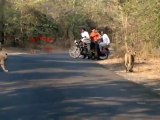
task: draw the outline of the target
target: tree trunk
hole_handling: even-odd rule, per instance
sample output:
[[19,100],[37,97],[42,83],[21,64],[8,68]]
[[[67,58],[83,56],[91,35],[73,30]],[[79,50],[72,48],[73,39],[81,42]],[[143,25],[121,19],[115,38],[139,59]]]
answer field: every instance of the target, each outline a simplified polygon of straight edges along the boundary
[[124,28],[125,26],[125,31],[124,35],[125,39],[124,37],[125,42],[125,46],[127,51],[128,51],[128,45],[127,40],[128,28],[128,18],[126,14],[125,19],[125,24]]
[[124,35],[124,40],[126,51],[128,51],[128,45],[127,41],[128,27],[128,19],[127,15],[125,15],[122,11],[122,21],[123,29],[124,33],[123,31]]
[[4,12],[5,0],[1,0],[0,3],[1,12],[0,13],[0,40],[1,44],[4,44]]

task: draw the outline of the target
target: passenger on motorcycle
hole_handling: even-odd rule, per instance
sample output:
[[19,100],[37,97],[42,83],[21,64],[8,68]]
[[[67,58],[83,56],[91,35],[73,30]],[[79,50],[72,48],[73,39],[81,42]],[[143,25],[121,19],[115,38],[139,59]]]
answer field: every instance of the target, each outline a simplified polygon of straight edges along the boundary
[[87,44],[87,48],[89,52],[90,49],[90,43],[91,43],[89,34],[84,27],[83,29],[82,27],[81,32],[81,38],[82,36],[81,41]]
[[101,31],[102,40],[103,41],[99,43],[100,52],[101,50],[102,52],[103,47],[107,47],[110,43],[110,40],[106,32],[105,31]]
[[91,34],[90,33],[91,43],[91,49],[93,49],[95,51],[97,59],[99,59],[99,55],[100,51],[99,50],[99,46],[98,42],[101,40],[101,36],[95,27],[94,29],[93,27]]
[[90,35],[92,43],[93,42],[97,42],[101,39],[101,35],[99,33],[96,28],[93,28],[91,34]]

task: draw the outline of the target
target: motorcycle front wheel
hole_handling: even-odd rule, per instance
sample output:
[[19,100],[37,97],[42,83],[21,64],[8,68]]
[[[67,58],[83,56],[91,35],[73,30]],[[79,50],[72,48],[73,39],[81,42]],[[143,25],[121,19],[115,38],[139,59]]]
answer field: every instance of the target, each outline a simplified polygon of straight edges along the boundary
[[80,55],[80,48],[76,47],[78,46],[74,46],[69,49],[69,53],[70,57],[74,58],[78,58]]

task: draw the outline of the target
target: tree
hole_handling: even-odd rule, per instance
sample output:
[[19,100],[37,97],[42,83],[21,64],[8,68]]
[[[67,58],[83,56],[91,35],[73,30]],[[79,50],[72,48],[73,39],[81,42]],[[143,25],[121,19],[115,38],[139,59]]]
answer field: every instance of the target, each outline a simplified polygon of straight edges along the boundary
[[4,12],[5,0],[1,0],[0,3],[0,41],[3,45],[4,43]]

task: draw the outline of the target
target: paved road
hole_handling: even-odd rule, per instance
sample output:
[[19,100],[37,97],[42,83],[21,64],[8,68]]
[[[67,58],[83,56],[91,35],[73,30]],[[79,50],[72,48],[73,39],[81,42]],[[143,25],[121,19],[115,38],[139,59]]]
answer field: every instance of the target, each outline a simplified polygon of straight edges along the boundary
[[160,97],[156,94],[150,91],[146,88],[128,81],[112,72],[107,70],[100,65],[96,64],[92,61],[84,60],[78,60],[72,59],[66,54],[57,54],[51,55],[26,55],[10,56],[8,63],[8,65],[10,72],[6,74],[0,71],[0,120],[160,120]]

